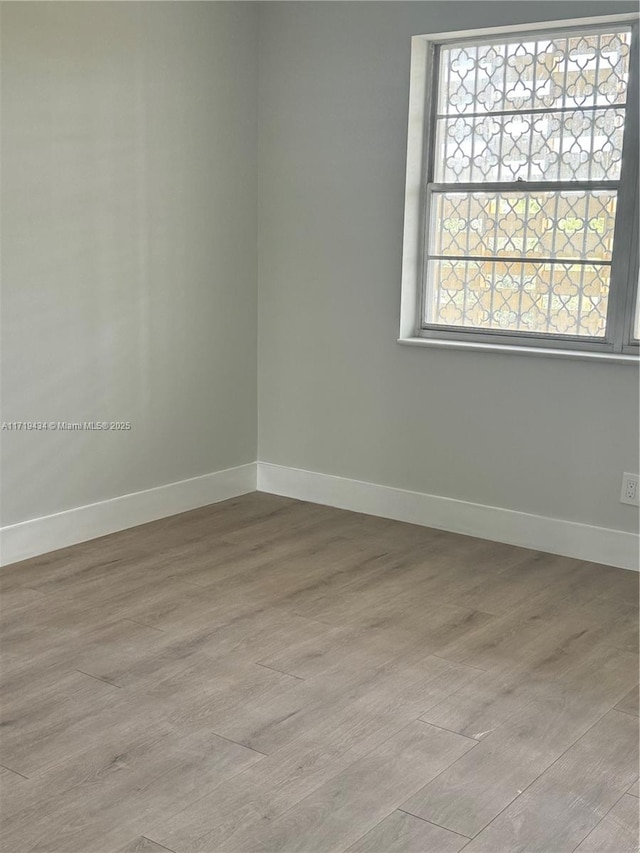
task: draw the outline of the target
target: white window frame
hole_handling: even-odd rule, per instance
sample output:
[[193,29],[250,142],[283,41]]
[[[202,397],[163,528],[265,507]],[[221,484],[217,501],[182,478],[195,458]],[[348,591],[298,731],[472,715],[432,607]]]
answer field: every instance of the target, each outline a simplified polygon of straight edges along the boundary
[[[610,15],[485,29],[414,36],[412,40],[406,178],[399,343],[460,349],[580,358],[639,364],[639,341],[632,338],[639,275],[638,252],[638,232],[640,225],[638,210],[638,174],[640,75],[638,15]],[[600,30],[608,26],[632,26],[630,66],[624,141],[616,217],[606,338],[598,340],[574,336],[561,336],[533,333],[423,326],[422,311],[425,283],[427,222],[429,213],[429,188],[433,181],[433,132],[437,83],[435,65],[436,47],[441,44],[492,40],[505,40],[509,37],[559,35],[575,29]],[[528,188],[548,188],[559,182],[536,184],[530,182]],[[504,182],[499,188],[510,189],[515,185]],[[481,187],[491,189],[492,183]]]

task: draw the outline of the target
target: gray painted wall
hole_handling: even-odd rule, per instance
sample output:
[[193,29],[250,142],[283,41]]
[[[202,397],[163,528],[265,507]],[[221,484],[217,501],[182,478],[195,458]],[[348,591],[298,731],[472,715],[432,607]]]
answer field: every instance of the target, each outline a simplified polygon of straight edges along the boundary
[[3,233],[2,420],[7,421],[132,421],[131,433],[2,433],[2,488],[4,525],[249,462],[256,459],[256,315],[257,15],[252,3],[46,3],[4,3],[2,7],[2,103]]
[[567,17],[636,11],[638,4],[615,2],[508,2],[312,3],[271,3],[261,8],[259,212],[259,459],[345,477],[624,530],[635,530],[637,511],[618,502],[622,471],[638,472],[638,373],[635,367],[484,353],[447,352],[398,346],[402,230],[410,39],[415,34]]

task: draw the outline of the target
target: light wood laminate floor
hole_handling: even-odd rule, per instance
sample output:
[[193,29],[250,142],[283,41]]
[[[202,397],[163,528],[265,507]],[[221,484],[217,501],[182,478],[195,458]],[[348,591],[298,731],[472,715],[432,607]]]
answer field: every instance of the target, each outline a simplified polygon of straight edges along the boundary
[[8,853],[329,853],[519,853],[607,853],[637,851],[638,781],[638,576],[631,572],[262,494],[253,494],[15,564],[1,571],[2,603],[1,799],[2,849]]

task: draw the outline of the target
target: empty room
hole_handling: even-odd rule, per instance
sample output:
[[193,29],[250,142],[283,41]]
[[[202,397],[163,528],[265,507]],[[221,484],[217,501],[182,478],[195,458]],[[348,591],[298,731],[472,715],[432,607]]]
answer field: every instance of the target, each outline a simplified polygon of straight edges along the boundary
[[3,0],[0,4],[1,115],[0,850],[16,853],[638,853],[638,582],[640,577],[639,10],[637,2],[458,0],[373,1]]

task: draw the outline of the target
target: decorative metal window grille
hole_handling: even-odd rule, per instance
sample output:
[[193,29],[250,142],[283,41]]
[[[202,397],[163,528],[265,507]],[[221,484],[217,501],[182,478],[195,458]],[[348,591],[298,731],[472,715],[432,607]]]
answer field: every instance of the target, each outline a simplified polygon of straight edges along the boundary
[[636,306],[637,248],[633,230],[637,231],[638,132],[638,68],[636,24],[512,36],[494,40],[434,44],[432,59],[433,88],[427,142],[428,156],[421,333],[427,336],[509,336],[510,342],[549,346],[549,337],[563,346],[628,351],[637,345],[640,322]]

